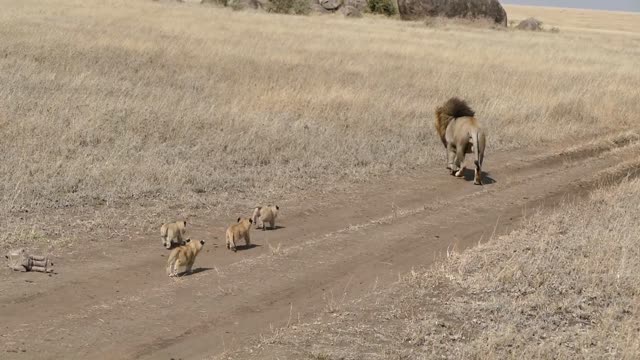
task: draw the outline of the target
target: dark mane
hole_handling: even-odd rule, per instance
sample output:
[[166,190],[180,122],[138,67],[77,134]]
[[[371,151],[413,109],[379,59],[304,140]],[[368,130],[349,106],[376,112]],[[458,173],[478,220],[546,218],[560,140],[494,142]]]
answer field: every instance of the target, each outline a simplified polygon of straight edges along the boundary
[[453,119],[461,117],[474,117],[475,113],[465,101],[455,97],[451,98],[441,106],[437,107],[435,111],[435,127],[440,138],[444,146],[446,146],[445,134],[447,126]]
[[442,107],[441,112],[454,118],[465,117],[474,117],[475,113],[465,101],[457,97],[453,97],[448,100]]

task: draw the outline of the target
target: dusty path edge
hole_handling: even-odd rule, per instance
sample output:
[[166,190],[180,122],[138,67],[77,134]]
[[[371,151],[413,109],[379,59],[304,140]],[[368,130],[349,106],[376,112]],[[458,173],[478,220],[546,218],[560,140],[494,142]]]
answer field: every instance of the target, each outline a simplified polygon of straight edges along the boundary
[[[568,191],[555,193],[543,199],[535,200],[530,202],[531,210],[537,212],[546,212],[551,211],[564,201],[581,201],[593,191],[599,188],[614,186],[624,181],[640,178],[640,159],[623,162],[604,170],[600,171],[589,178],[567,186]],[[311,327],[335,315],[322,311],[301,324],[289,321],[284,325],[272,328],[255,336],[255,341],[259,344],[246,346],[241,348],[212,355],[206,358],[212,360],[245,359],[255,359],[256,354],[260,356],[271,355],[263,349],[265,345],[287,336],[287,332],[302,326]],[[350,300],[346,303],[341,305],[341,312],[351,313],[365,308],[366,302],[378,302],[380,296],[391,298],[397,281],[373,293],[367,293],[360,297]],[[521,226],[518,222],[512,224],[492,234],[498,236],[508,233],[512,230]],[[415,267],[416,272],[435,266],[441,261],[445,261],[447,255],[443,253],[444,257],[426,265]],[[450,251],[461,252],[470,247],[466,246],[462,248],[452,247]],[[607,147],[598,146],[598,149],[615,150],[619,146]],[[588,151],[580,151],[580,154],[595,153]],[[525,220],[524,215],[518,220]],[[486,241],[494,241],[490,239]]]

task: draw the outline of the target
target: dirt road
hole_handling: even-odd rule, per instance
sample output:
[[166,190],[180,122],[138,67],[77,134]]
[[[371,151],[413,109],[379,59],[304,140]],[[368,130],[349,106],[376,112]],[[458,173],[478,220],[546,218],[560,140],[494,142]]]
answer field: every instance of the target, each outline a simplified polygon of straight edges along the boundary
[[385,180],[338,194],[311,194],[306,204],[280,202],[282,211],[278,229],[270,231],[253,230],[252,239],[257,246],[234,253],[224,249],[224,228],[232,219],[194,219],[190,237],[209,241],[195,263],[196,273],[175,280],[167,277],[164,270],[167,253],[156,233],[127,242],[116,248],[103,244],[69,258],[59,259],[55,276],[0,272],[0,359],[172,359],[198,359],[257,342],[258,336],[295,321],[312,319],[318,312],[338,307],[343,303],[397,279],[399,274],[417,266],[427,266],[445,254],[448,248],[462,249],[507,231],[524,215],[540,205],[552,205],[569,196],[578,195],[607,175],[614,178],[638,169],[640,148],[637,137],[626,135],[562,154],[560,148],[520,152],[512,157],[507,153],[489,153],[486,162],[488,184],[482,187],[472,185],[472,171],[466,180],[453,178],[441,167]]

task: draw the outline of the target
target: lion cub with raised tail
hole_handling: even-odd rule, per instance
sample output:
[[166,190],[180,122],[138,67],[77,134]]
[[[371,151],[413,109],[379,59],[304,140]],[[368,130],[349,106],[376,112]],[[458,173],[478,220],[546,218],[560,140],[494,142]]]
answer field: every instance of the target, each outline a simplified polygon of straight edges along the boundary
[[[253,222],[257,228],[262,227],[263,232],[265,229],[266,231],[265,224],[267,221],[270,225],[271,230],[275,229],[275,221],[278,215],[279,209],[279,205],[269,205],[264,207],[255,207],[252,218]],[[258,220],[260,221],[260,225],[258,225]]]
[[187,239],[184,244],[173,249],[170,254],[168,259],[166,272],[168,276],[172,277],[178,275],[178,269],[182,266],[186,267],[185,273],[191,273],[193,265],[197,256],[205,243],[205,240],[197,241],[191,241],[191,239]]
[[168,223],[162,224],[161,229],[160,229],[163,245],[166,249],[170,249],[174,245],[184,245],[184,234],[185,236],[187,221],[176,221],[178,222]]
[[230,249],[235,252],[237,251],[236,246],[236,242],[244,238],[246,246],[250,246],[250,231],[253,220],[249,218],[238,217],[236,224],[229,226],[226,232],[226,245],[227,249]]

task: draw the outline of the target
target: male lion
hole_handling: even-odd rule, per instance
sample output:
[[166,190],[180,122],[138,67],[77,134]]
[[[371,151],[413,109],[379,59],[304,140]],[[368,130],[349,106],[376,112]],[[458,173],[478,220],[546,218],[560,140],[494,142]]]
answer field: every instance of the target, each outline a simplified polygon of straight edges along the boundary
[[465,154],[475,152],[476,158],[474,162],[475,168],[474,184],[482,186],[481,171],[484,155],[486,140],[486,136],[484,131],[475,117],[475,113],[464,100],[454,97],[435,109],[435,124],[436,130],[447,151],[447,169],[451,169],[451,174],[457,177],[462,177],[465,169],[464,164]]

